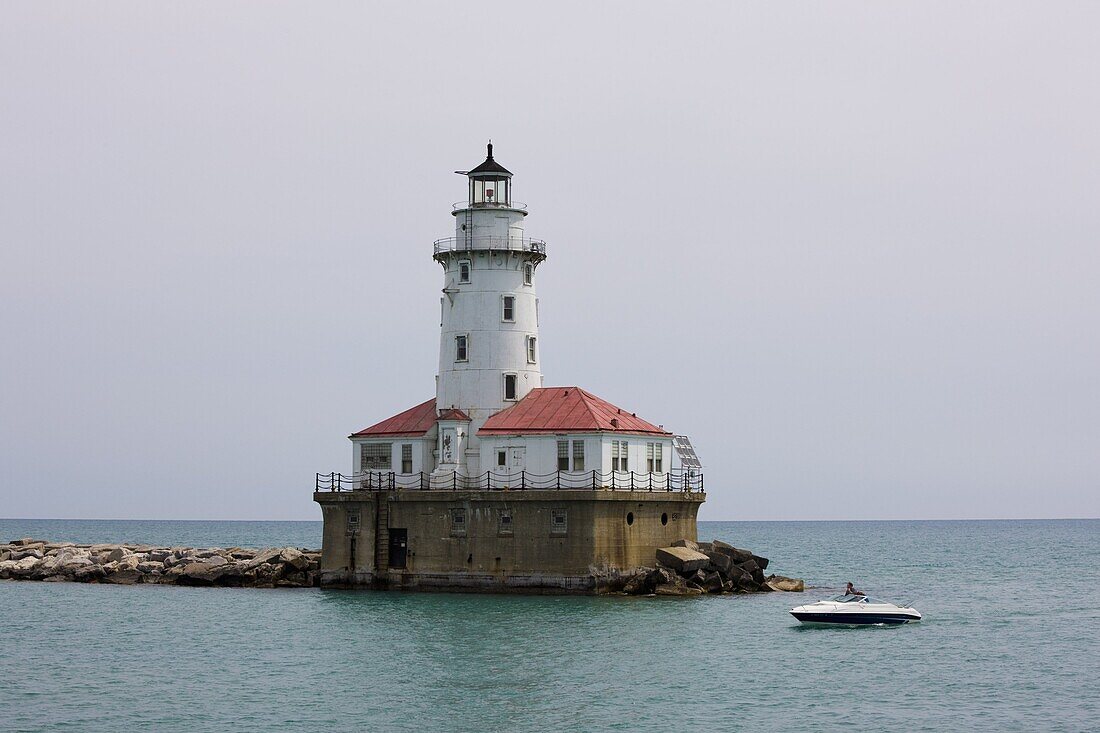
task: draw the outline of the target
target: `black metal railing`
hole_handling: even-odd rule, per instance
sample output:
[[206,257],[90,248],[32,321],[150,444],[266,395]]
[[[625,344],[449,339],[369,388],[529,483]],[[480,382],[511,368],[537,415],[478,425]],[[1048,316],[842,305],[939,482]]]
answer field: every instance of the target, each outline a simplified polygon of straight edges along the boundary
[[629,491],[704,492],[702,473],[681,470],[663,473],[640,473],[632,471],[616,471],[604,472],[593,471],[559,471],[548,474],[536,474],[528,471],[500,472],[489,471],[477,476],[464,476],[456,472],[428,474],[424,472],[404,474],[388,471],[371,471],[349,475],[338,473],[316,473],[316,492],[330,491],[435,490],[592,490]]

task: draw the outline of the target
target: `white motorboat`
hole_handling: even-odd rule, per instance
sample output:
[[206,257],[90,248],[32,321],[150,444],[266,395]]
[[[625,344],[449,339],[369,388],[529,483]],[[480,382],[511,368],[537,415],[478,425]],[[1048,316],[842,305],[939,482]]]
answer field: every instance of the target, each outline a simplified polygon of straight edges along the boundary
[[922,615],[915,609],[908,606],[900,606],[859,594],[845,594],[791,609],[790,613],[803,624],[870,625],[878,624],[893,625],[921,621]]

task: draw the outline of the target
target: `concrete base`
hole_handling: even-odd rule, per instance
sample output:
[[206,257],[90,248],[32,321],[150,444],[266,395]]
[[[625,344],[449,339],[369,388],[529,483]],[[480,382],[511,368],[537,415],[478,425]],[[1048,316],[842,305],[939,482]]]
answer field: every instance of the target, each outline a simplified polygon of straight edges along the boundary
[[380,491],[318,492],[313,497],[323,508],[324,534],[320,575],[322,586],[420,590],[587,594],[599,593],[618,574],[655,563],[655,549],[668,546],[676,539],[695,539],[697,510],[706,498],[702,493],[592,490],[464,491],[398,490]]

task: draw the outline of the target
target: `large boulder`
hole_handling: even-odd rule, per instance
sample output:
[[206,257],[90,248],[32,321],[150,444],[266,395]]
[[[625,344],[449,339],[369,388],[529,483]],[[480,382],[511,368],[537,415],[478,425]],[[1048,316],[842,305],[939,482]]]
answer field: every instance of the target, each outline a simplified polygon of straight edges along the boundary
[[47,541],[41,540],[37,540],[28,537],[10,541],[9,545],[14,546],[45,545]]
[[295,548],[287,547],[282,550],[278,557],[280,562],[290,565],[298,570],[303,570],[309,567],[310,559],[304,554]]
[[739,564],[752,559],[753,555],[751,551],[739,549],[719,540],[713,540],[711,543],[714,551],[721,552],[730,556],[735,564]]
[[262,565],[275,562],[282,552],[282,548],[267,548],[260,551],[250,560],[246,562],[246,568],[251,569],[256,568]]
[[130,556],[132,552],[126,548],[120,547],[116,547],[108,552],[106,555],[106,562],[118,562]]
[[681,574],[690,574],[697,570],[704,568],[710,561],[706,555],[686,547],[668,547],[656,549],[656,558],[658,562],[677,571]]
[[694,596],[703,594],[703,590],[699,588],[690,586],[683,578],[677,577],[674,582],[670,583],[661,584],[657,586],[654,591],[656,595],[665,596]]
[[710,566],[714,570],[723,574],[727,574],[733,563],[732,558],[727,554],[711,550],[703,553],[710,559]]
[[804,592],[805,588],[804,580],[798,579],[794,579],[782,576],[772,575],[767,578],[766,586],[775,591],[790,592]]
[[701,550],[696,542],[688,539],[678,539],[671,543],[671,546],[676,547],[685,547],[697,552]]
[[766,570],[769,563],[769,559],[764,557],[753,554],[752,559],[762,570]]
[[717,572],[708,572],[704,578],[701,587],[708,592],[713,593],[721,593],[723,590],[723,581],[721,575]]

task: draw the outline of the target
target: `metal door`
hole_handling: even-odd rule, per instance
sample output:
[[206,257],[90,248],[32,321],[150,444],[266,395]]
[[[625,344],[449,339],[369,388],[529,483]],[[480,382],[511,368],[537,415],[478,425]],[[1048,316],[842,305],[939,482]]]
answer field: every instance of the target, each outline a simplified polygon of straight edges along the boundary
[[395,568],[402,569],[406,567],[407,559],[407,529],[402,528],[398,529],[391,528],[389,531],[389,568]]
[[525,447],[509,447],[509,471],[517,474],[525,468]]

